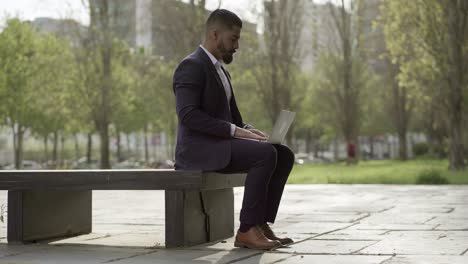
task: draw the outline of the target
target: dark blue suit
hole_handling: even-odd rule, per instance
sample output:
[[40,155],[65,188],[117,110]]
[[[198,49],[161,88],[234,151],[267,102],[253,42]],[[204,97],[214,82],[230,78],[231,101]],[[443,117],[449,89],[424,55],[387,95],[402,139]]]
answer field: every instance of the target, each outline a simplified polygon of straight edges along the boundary
[[[185,58],[178,66],[174,74],[173,87],[176,98],[176,109],[178,117],[178,125],[176,151],[176,162],[175,169],[180,170],[191,170],[214,171],[225,173],[248,172],[245,184],[244,198],[240,218],[241,222],[251,224],[259,224],[267,222],[274,223],[284,187],[294,162],[294,154],[287,146],[231,138],[231,123],[239,127],[245,126],[235,100],[234,94],[231,87],[232,99],[228,102],[222,82],[212,62],[204,50],[199,47],[196,51]],[[225,72],[228,77],[229,73]]]

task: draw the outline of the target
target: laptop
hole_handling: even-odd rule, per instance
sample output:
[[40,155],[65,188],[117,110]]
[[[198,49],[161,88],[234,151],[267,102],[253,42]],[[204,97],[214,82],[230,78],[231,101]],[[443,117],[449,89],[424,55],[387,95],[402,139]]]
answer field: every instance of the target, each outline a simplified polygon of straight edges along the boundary
[[[282,110],[277,120],[276,121],[271,134],[267,141],[266,142],[274,144],[281,144],[284,140],[289,129],[291,125],[294,120],[296,113],[285,110]],[[237,137],[236,138],[255,141],[262,141],[260,140],[247,138]]]

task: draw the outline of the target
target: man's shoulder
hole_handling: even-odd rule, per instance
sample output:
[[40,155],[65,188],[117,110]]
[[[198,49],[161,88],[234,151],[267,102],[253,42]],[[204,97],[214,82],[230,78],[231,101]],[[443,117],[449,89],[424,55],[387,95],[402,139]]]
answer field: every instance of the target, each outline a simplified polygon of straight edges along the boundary
[[177,69],[190,68],[198,68],[196,69],[201,70],[203,69],[205,64],[203,60],[199,55],[195,52],[191,54],[182,59],[179,63]]
[[196,50],[190,54],[183,58],[179,64],[179,65],[182,64],[187,63],[192,64],[196,64],[200,65],[204,64],[204,59],[203,61],[202,55],[200,51],[200,49],[198,49]]

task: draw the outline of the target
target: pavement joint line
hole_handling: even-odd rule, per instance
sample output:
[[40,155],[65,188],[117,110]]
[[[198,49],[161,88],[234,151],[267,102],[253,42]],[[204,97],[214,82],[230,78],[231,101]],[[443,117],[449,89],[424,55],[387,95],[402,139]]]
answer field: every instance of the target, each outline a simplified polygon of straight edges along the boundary
[[441,240],[439,239],[443,238],[447,237],[447,234],[442,234],[438,236],[437,240]]
[[296,254],[291,254],[289,255],[288,253],[288,256],[284,258],[282,258],[273,262],[271,262],[271,264],[278,263],[280,263],[291,258],[298,256],[301,256]]
[[[390,210],[394,208],[396,208],[396,206],[390,206],[390,207],[382,209],[382,210],[375,212],[378,213],[382,213]],[[370,213],[369,211],[368,213]]]
[[314,236],[309,237],[302,240],[297,241],[299,242],[294,242],[292,245],[298,244],[304,242],[308,240],[312,240],[317,237],[328,234],[338,231],[343,230],[350,227],[358,224],[359,223],[354,223],[352,224],[342,228],[340,228],[333,230],[318,234]]
[[358,222],[362,220],[363,219],[367,218],[371,216],[371,213],[368,212],[364,214],[367,214],[359,218],[354,220],[354,222]]
[[378,242],[382,240],[365,239],[309,239],[311,240],[328,241],[376,241]]
[[380,234],[377,235],[386,235],[390,233],[391,232],[393,231],[391,230],[386,230],[386,231]]
[[468,247],[467,249],[463,251],[460,255],[462,256],[466,254],[468,251]]
[[438,230],[432,229],[382,229],[376,229],[360,228],[362,229],[357,229],[355,230],[360,230],[373,231],[386,230],[386,232],[395,231],[426,231],[424,232],[433,231],[468,231],[468,230],[457,230],[453,229],[447,230],[436,229]]
[[437,218],[437,216],[434,216],[432,217],[427,220],[423,222],[422,223],[422,224],[426,224],[426,223],[431,221],[432,220]]
[[153,250],[151,251],[138,254],[131,255],[127,257],[126,257],[111,259],[107,261],[101,262],[102,263],[110,263],[122,260],[130,259],[136,257],[142,256],[150,254],[157,252],[157,250]]
[[393,259],[394,256],[389,257],[391,258],[386,259],[379,263],[380,264],[384,264],[392,259]]
[[452,208],[448,208],[450,209],[446,212],[444,213],[450,214],[448,213],[452,213],[455,209],[453,206]]
[[[318,255],[337,256],[394,256],[397,254],[391,253],[392,254],[386,253],[364,254],[341,253],[332,253],[322,252],[318,253],[302,252],[297,251],[291,252],[286,252],[285,252],[272,251],[267,253],[270,253],[275,254],[284,253],[296,255],[309,255],[314,256]],[[415,254],[398,254],[401,255],[409,255],[407,256],[414,255]]]
[[255,253],[251,255],[246,256],[233,260],[227,262],[224,264],[229,264],[234,263],[248,259],[252,257],[264,254],[266,252],[258,252],[256,253]]
[[0,259],[4,258],[17,256],[25,253],[30,253],[34,252],[47,250],[47,248],[39,248],[35,250],[34,249],[21,252],[13,253],[4,255],[3,257],[0,257]]
[[351,252],[351,254],[356,254],[360,251],[364,249],[374,245],[382,241],[380,240],[378,241],[377,241],[374,243],[372,243],[361,248],[355,251]]
[[106,234],[95,238],[84,239],[84,241],[90,241],[103,238],[107,238],[113,236],[110,234]]

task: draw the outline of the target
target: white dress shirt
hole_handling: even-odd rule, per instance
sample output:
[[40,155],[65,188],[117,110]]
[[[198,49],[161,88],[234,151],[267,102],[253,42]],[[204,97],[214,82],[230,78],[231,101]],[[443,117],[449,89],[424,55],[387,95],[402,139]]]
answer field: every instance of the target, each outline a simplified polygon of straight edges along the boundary
[[[231,88],[230,84],[226,75],[223,70],[223,67],[221,62],[216,59],[216,57],[207,50],[201,45],[200,46],[205,52],[208,56],[214,65],[220,79],[221,79],[225,92],[227,98],[227,104],[230,111],[230,101],[232,97]],[[233,124],[231,124],[231,130],[230,132],[231,136],[234,136],[236,126]]]

